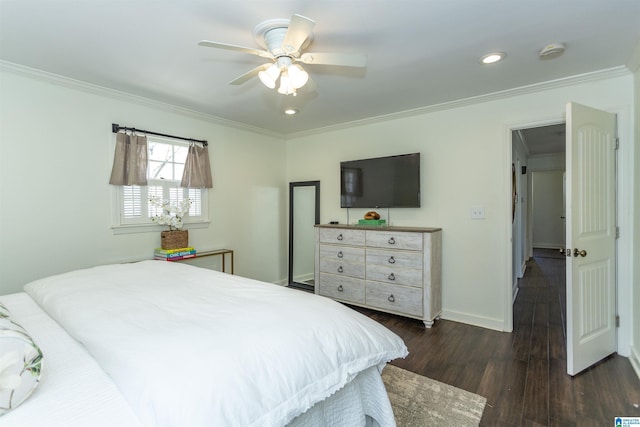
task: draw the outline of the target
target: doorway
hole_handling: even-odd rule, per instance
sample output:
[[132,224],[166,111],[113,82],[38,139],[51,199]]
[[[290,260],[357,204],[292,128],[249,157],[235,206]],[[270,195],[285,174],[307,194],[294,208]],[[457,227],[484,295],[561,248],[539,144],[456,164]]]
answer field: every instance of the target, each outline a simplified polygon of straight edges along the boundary
[[[544,210],[538,209],[538,216],[550,215],[554,222],[565,218],[562,208],[566,207],[566,228],[565,245],[574,249],[564,249],[566,257],[566,311],[567,373],[573,376],[612,353],[616,351],[616,287],[615,273],[617,264],[616,257],[616,154],[618,146],[616,114],[570,102],[566,108],[567,126],[565,157],[566,174],[558,173],[533,174],[528,178],[532,206],[534,201],[534,186],[553,180],[556,188],[554,200],[558,202],[551,203],[551,191],[539,191]],[[512,157],[517,158],[521,153],[530,154],[524,129],[515,131],[520,138],[512,138]],[[537,227],[539,233],[552,230],[551,224],[534,217],[535,209],[529,208],[528,229]],[[537,245],[532,242],[531,247],[555,246],[554,237],[548,234],[540,241],[539,235]],[[531,167],[535,156],[527,156],[527,161]]]
[[512,187],[511,191],[513,195],[512,230],[512,302],[515,301],[518,290],[518,280],[524,276],[528,260],[533,256],[534,247],[558,249],[564,246],[565,237],[562,231],[564,226],[562,177],[565,167],[566,148],[565,137],[565,123],[560,121],[511,130],[512,158]]

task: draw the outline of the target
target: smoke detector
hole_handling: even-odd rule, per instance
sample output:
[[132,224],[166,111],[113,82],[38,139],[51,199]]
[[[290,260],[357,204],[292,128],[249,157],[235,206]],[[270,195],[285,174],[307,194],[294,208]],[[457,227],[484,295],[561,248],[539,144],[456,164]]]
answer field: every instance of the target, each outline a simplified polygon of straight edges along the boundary
[[546,46],[540,50],[539,55],[540,59],[552,59],[562,55],[565,50],[565,45],[561,43],[553,43]]

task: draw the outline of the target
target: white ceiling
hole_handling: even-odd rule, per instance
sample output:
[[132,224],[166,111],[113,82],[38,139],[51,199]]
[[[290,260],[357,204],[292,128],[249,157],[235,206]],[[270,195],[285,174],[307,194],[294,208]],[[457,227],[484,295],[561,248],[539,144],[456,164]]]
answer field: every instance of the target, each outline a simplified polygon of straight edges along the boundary
[[534,156],[544,154],[549,154],[564,153],[566,145],[565,142],[566,135],[565,130],[565,124],[558,124],[552,125],[525,129],[520,130],[522,139],[527,148],[530,155]]
[[[280,135],[288,135],[401,112],[576,75],[625,66],[630,61],[640,39],[640,0],[323,0],[231,0],[225,1],[151,0],[0,0],[0,60],[157,100]],[[315,20],[314,39],[306,52],[366,53],[369,65],[364,70],[305,64],[316,86],[312,92],[301,90],[297,97],[285,96],[266,88],[255,78],[240,86],[227,85],[236,77],[266,61],[258,56],[198,46],[198,41],[205,39],[258,48],[252,36],[253,27],[269,18],[290,18],[294,12]],[[567,44],[566,54],[552,60],[540,60],[537,54],[542,47],[555,41]],[[494,50],[508,53],[504,62],[481,66],[479,57]],[[290,106],[300,110],[296,116],[284,116],[283,109]]]

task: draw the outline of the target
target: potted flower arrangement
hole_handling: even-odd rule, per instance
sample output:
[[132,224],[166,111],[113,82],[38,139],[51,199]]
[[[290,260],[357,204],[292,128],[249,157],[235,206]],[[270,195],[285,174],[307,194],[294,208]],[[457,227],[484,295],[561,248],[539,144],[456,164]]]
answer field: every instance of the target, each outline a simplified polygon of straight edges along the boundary
[[152,206],[162,209],[161,213],[151,217],[151,220],[161,225],[169,225],[169,231],[161,231],[161,245],[162,249],[174,249],[188,247],[188,230],[181,230],[184,224],[182,219],[188,211],[191,205],[191,201],[187,198],[177,203],[173,204],[168,200],[155,196],[149,198],[149,201]]

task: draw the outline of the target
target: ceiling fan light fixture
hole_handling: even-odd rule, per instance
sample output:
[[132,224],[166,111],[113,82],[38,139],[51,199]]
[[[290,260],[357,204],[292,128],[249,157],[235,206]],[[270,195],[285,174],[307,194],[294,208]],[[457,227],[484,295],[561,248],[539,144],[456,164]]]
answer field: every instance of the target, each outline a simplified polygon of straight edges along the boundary
[[291,79],[291,83],[294,88],[298,89],[304,86],[309,80],[309,76],[307,72],[300,66],[295,63],[288,68],[287,73],[290,79]]
[[290,77],[286,68],[282,73],[280,79],[280,85],[278,89],[278,93],[285,95],[295,94],[296,88],[293,86],[291,77]]
[[271,89],[275,88],[277,79],[280,75],[280,68],[274,63],[265,70],[259,72],[258,74],[259,78],[264,85]]

